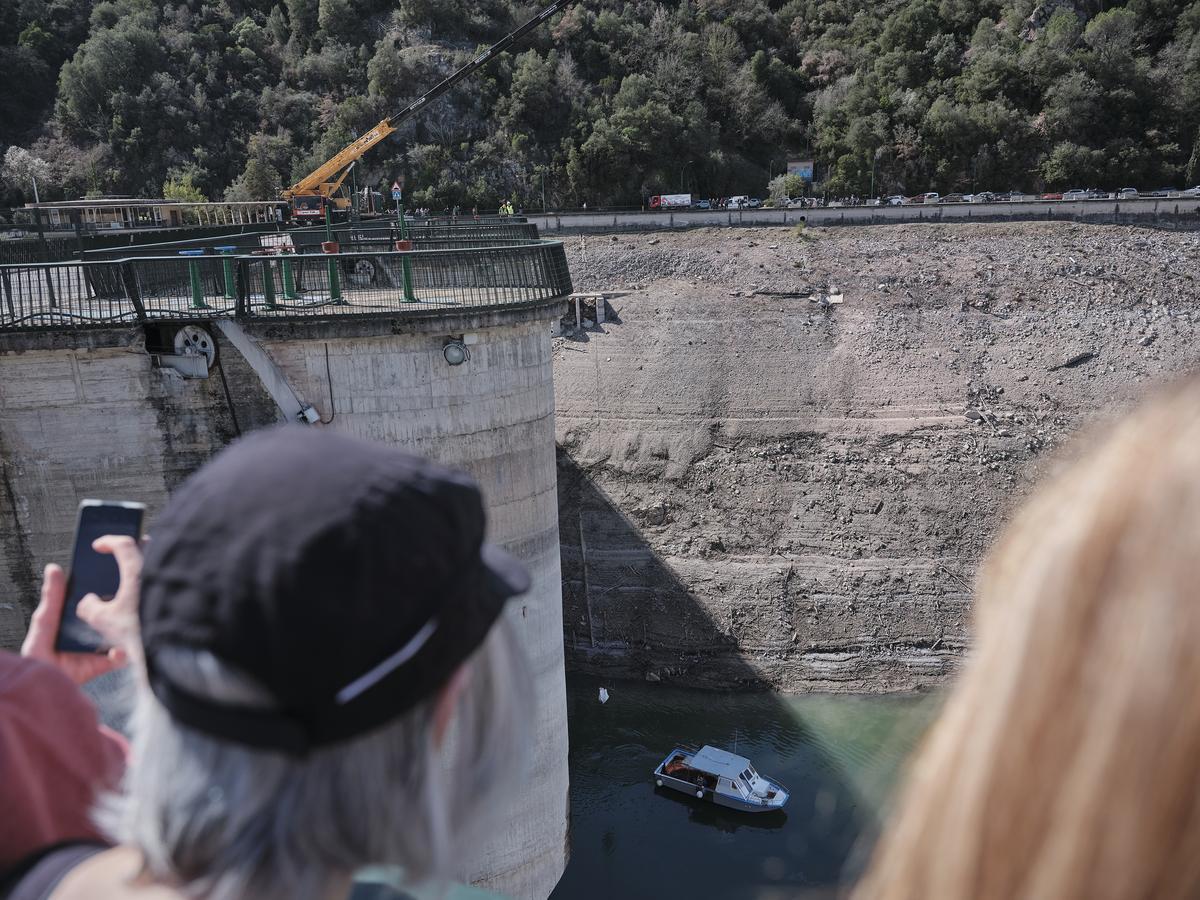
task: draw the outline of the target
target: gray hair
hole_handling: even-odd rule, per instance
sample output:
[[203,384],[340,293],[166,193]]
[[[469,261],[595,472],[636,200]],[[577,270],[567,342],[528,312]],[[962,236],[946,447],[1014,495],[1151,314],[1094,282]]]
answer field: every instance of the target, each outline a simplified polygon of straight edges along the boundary
[[[114,839],[140,850],[149,875],[211,900],[318,900],[358,869],[370,864],[399,865],[413,879],[454,877],[461,850],[483,835],[524,773],[533,718],[532,684],[526,661],[510,624],[502,618],[467,664],[470,672],[456,707],[451,729],[440,749],[433,739],[434,698],[375,731],[299,759],[214,738],[176,722],[147,688],[140,689],[133,720],[133,760],[121,795],[109,798],[98,815]],[[217,702],[267,708],[275,704],[255,680],[226,666],[209,653],[175,649],[155,661],[180,687]]]

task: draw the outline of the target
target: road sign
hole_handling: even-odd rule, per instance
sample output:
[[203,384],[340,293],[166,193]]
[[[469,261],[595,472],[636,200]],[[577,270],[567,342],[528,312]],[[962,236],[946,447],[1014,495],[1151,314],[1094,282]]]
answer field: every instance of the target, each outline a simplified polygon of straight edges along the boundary
[[393,200],[398,201],[402,199],[402,194],[401,190],[394,188],[391,193]]
[[393,192],[402,191],[402,185],[399,180],[394,180],[391,189]]

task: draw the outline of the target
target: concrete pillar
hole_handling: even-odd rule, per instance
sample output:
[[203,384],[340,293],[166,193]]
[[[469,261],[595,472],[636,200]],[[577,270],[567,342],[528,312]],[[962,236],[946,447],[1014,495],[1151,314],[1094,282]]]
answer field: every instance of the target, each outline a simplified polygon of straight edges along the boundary
[[[482,484],[487,502],[490,539],[500,543],[530,567],[534,586],[530,593],[511,604],[506,612],[521,638],[534,670],[538,707],[530,780],[507,810],[507,825],[463,864],[462,877],[514,898],[545,898],[554,887],[566,863],[568,770],[554,422],[553,367],[549,325],[562,316],[564,304],[557,300],[534,310],[498,312],[482,316],[447,315],[406,325],[403,334],[365,333],[361,323],[313,323],[295,328],[295,338],[263,340],[263,348],[278,365],[298,395],[328,417],[325,407],[331,384],[338,414],[330,426],[376,440],[382,440],[466,469]],[[468,363],[451,368],[440,353],[446,334],[477,334]],[[326,379],[325,344],[329,344],[331,381]]]

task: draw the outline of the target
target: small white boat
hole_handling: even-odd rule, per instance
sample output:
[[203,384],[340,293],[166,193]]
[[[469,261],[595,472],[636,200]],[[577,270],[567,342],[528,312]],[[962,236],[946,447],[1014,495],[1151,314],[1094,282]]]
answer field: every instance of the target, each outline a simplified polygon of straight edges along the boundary
[[657,787],[668,787],[731,809],[750,812],[764,812],[782,809],[790,795],[781,784],[758,773],[748,759],[706,744],[702,749],[676,747],[653,772]]

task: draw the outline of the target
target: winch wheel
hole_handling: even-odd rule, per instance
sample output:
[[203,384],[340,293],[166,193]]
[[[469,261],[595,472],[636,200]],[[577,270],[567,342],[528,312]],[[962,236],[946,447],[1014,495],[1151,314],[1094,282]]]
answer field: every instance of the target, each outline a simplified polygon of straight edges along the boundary
[[206,328],[200,325],[190,324],[182,326],[174,335],[174,349],[177,354],[186,355],[200,355],[206,357],[210,369],[216,364],[218,352],[216,341]]
[[376,265],[371,259],[363,258],[359,258],[353,263],[353,267],[350,275],[352,281],[359,286],[367,286],[374,283],[376,275]]

